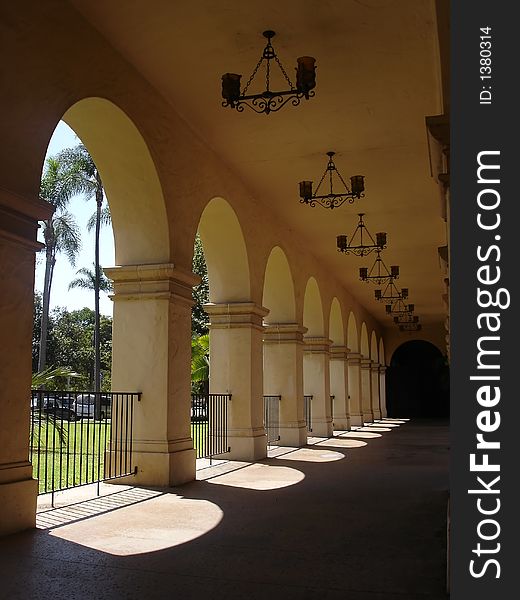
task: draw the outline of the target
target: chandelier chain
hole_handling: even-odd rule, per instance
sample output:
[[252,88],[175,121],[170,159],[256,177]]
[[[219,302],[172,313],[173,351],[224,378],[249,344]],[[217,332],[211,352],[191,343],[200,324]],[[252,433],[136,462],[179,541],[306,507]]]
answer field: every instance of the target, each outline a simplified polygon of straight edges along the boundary
[[244,88],[243,87],[242,95],[244,96],[255,76],[258,71],[258,70],[264,59],[263,55],[258,62],[251,75]]
[[274,58],[278,65],[281,71],[289,85],[291,90],[294,90],[294,87],[286,72],[276,54],[275,53]]
[[327,170],[325,170],[316,188],[315,195],[317,195],[321,185],[327,173]]

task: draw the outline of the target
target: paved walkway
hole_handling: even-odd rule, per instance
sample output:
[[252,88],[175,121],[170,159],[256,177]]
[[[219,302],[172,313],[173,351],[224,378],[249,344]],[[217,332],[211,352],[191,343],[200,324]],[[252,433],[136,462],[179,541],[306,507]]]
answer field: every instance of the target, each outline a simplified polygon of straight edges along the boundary
[[271,457],[258,463],[223,463],[198,471],[198,480],[182,487],[163,490],[110,486],[106,496],[38,514],[39,529],[0,539],[0,599],[91,600],[153,600],[160,599],[249,600],[278,598],[284,600],[445,600],[446,544],[446,511],[448,480],[448,430],[446,422],[425,421],[401,422],[388,420],[384,425],[370,426],[351,432],[336,432],[334,439],[312,438],[304,449],[272,448]]

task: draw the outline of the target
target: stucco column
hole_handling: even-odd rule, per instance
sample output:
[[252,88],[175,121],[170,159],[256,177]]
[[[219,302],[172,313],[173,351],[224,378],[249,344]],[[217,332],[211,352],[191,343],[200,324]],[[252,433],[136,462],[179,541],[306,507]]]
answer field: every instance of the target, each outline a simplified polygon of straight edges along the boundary
[[225,456],[235,460],[253,461],[265,458],[267,454],[267,438],[263,422],[263,318],[268,314],[268,310],[251,302],[233,303],[206,304],[205,309],[210,318],[210,393],[225,394],[233,394],[229,405],[228,438],[231,452]]
[[112,390],[117,391],[142,391],[141,401],[134,405],[133,455],[137,471],[136,477],[122,479],[121,482],[161,486],[177,485],[195,479],[195,453],[191,436],[190,414],[191,406],[191,322],[192,288],[198,281],[198,277],[177,268],[172,264],[157,264],[122,266],[103,269],[114,284]]
[[372,383],[371,387],[372,397],[372,412],[375,420],[381,419],[380,399],[379,384],[379,370],[380,366],[378,362],[374,361],[373,360],[371,370],[371,377]]
[[30,396],[32,363],[32,339],[33,319],[35,252],[43,248],[42,244],[36,242],[38,221],[49,218],[54,210],[50,205],[37,199],[21,198],[0,187],[0,329],[2,336],[0,353],[0,536],[34,527],[36,513],[37,481],[32,478],[32,466],[29,461]]
[[363,417],[361,401],[361,371],[360,367],[361,363],[361,354],[353,352],[349,352],[347,357],[348,371],[348,392],[350,407],[350,420],[351,426],[359,426],[363,425]]
[[372,361],[368,358],[361,358],[361,404],[364,422],[372,422],[374,418],[372,411],[372,393],[371,386],[372,388],[371,373]]
[[305,337],[304,342],[304,395],[313,395],[312,404],[312,429],[313,435],[327,437],[333,434],[330,394],[330,368],[329,361],[331,340],[321,337]]
[[264,363],[263,368],[264,386],[263,393],[267,395],[281,395],[279,419],[279,427],[280,439],[278,443],[283,446],[304,446],[307,441],[307,432],[303,404],[303,336],[307,329],[296,323],[281,323],[279,324],[269,324],[264,330]]
[[334,397],[332,406],[333,408],[333,429],[338,430],[350,430],[350,408],[348,384],[348,367],[347,360],[350,349],[345,346],[332,346],[330,349],[330,392]]
[[382,418],[387,418],[386,397],[386,371],[387,367],[383,365],[380,365],[379,370],[379,386],[380,398],[381,414]]

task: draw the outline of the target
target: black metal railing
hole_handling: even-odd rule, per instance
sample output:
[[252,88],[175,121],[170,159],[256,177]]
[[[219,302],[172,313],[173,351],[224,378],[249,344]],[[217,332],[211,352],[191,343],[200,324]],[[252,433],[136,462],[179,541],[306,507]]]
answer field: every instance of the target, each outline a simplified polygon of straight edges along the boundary
[[304,395],[304,414],[308,432],[312,432],[312,403],[313,395]]
[[39,494],[48,493],[131,475],[136,472],[132,457],[132,436],[135,401],[140,401],[141,393],[50,391],[32,390],[31,397],[30,445],[29,458],[33,466],[33,477],[39,481]]
[[197,458],[209,458],[210,462],[214,456],[230,452],[230,448],[228,444],[228,404],[231,399],[231,394],[192,394],[191,399],[191,431]]
[[267,438],[267,444],[269,445],[280,440],[280,407],[281,395],[264,395],[264,426],[266,430]]

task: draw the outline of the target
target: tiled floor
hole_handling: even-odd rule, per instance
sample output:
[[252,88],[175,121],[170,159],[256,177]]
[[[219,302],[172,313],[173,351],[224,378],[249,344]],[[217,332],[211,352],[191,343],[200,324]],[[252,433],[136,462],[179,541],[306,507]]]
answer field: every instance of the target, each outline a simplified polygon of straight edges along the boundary
[[78,495],[71,506],[43,507],[38,516],[38,529],[0,539],[0,598],[12,600],[137,599],[141,600],[172,599],[255,599],[422,600],[445,599],[446,511],[448,480],[448,427],[444,421],[388,421],[348,432],[336,432],[335,438],[311,438],[304,449],[271,447],[270,458],[258,463],[221,462],[198,470],[198,480],[181,487],[162,490],[103,485],[103,497],[82,501]]

